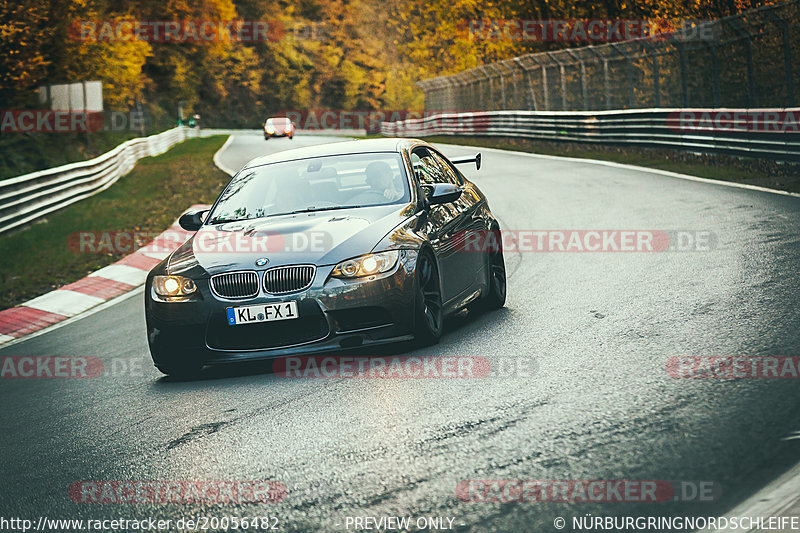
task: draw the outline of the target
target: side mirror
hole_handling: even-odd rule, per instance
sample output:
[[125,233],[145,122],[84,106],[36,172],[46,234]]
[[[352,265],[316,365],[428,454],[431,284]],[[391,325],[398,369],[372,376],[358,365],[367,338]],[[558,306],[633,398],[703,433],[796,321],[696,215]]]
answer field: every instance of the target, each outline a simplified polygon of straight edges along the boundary
[[463,190],[455,185],[447,183],[436,183],[438,184],[428,185],[425,186],[430,192],[426,194],[426,200],[428,205],[435,205],[451,203],[459,199]]
[[188,231],[195,231],[199,230],[203,223],[208,210],[204,209],[205,210],[190,210],[185,212],[179,219],[179,225],[184,229]]

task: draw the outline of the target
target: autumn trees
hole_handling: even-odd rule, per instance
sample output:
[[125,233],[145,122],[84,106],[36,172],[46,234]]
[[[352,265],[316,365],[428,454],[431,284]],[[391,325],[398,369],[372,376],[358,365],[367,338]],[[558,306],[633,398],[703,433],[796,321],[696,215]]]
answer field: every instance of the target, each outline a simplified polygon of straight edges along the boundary
[[[40,84],[99,79],[103,82],[105,104],[108,109],[128,109],[137,102],[145,104],[151,118],[174,121],[178,104],[203,116],[203,124],[234,127],[255,126],[270,112],[295,109],[421,109],[423,96],[415,84],[420,79],[458,72],[481,64],[525,53],[567,46],[563,43],[521,42],[509,40],[475,40],[463,28],[470,19],[622,18],[717,18],[752,7],[753,0],[486,0],[201,0],[0,0],[0,102],[2,109],[35,105],[33,90]],[[275,31],[269,38],[240,41],[224,39],[176,42],[129,39],[86,40],[75,36],[76,21],[169,21],[267,21]]]

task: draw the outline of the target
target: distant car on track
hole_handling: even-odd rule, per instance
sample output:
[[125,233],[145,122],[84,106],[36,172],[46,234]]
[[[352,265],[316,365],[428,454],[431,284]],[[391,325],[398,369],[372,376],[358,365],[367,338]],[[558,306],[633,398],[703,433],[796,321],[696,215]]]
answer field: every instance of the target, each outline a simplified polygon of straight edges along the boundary
[[[210,210],[186,212],[179,220],[182,227],[196,234],[148,273],[145,290],[145,309],[149,346],[155,366],[165,374],[191,375],[204,365],[314,353],[414,339],[421,344],[437,343],[442,333],[444,317],[465,308],[493,309],[504,306],[507,280],[501,246],[465,252],[470,233],[500,232],[483,193],[431,144],[415,139],[374,139],[326,144],[284,151],[254,159],[235,175]],[[480,165],[480,155],[455,161]],[[266,237],[266,247],[253,245],[259,236]]]
[[273,117],[266,120],[263,127],[265,141],[268,140],[272,137],[287,137],[292,140],[295,132],[295,125],[290,119],[282,117]]

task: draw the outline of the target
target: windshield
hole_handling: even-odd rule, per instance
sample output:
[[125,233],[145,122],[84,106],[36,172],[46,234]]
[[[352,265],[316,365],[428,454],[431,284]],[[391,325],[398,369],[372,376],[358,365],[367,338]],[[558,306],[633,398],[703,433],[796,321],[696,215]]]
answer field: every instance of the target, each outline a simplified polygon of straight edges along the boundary
[[368,206],[407,203],[410,198],[405,171],[399,154],[392,152],[327,156],[277,163],[247,169],[236,175],[222,194],[209,219],[210,224],[301,212],[318,211]]

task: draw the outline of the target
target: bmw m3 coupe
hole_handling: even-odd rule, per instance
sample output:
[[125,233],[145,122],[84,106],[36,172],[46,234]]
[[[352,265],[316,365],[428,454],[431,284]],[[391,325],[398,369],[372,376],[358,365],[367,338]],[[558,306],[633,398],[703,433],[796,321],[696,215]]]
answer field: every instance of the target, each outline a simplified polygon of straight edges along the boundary
[[407,340],[435,344],[442,334],[444,318],[464,308],[492,309],[504,306],[506,295],[506,273],[500,239],[492,239],[493,246],[469,246],[501,231],[483,193],[456,168],[454,164],[471,163],[480,168],[481,155],[450,161],[429,143],[412,139],[376,139],[333,143],[285,151],[253,159],[235,175],[209,210],[184,212],[180,225],[195,234],[149,273],[144,290],[148,345],[156,368],[169,375],[192,375],[204,365],[314,353]]

